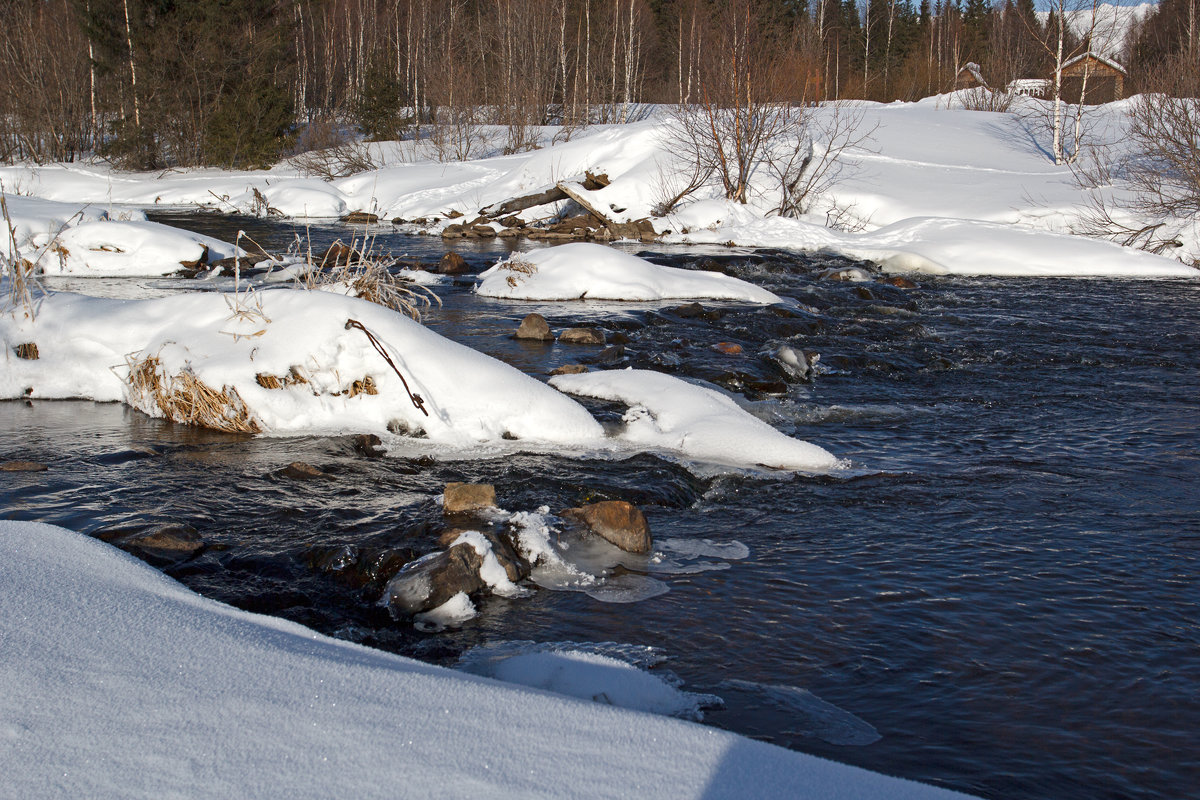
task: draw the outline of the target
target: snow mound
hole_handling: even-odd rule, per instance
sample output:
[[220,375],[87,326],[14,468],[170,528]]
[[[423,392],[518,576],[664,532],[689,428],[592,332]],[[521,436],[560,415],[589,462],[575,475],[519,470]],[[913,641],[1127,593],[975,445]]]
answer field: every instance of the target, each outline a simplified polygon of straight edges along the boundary
[[737,798],[751,780],[756,798],[933,800],[963,795],[850,767],[679,720],[642,714],[499,683],[322,636],[295,623],[249,613],[201,597],[109,545],[53,526],[0,520],[0,634],[4,655],[0,662],[0,767],[6,793],[14,797],[64,798],[391,797],[610,797]]
[[[132,392],[125,380],[133,363],[152,369],[165,389],[193,379],[228,397],[261,432],[375,432],[387,437],[389,428],[427,436],[433,442],[460,446],[512,438],[566,444],[598,441],[603,435],[601,427],[580,404],[502,362],[440,336],[403,315],[371,303],[331,293],[274,288],[249,294],[198,293],[143,300],[113,300],[58,293],[40,300],[36,320],[0,315],[0,338],[8,348],[27,341],[39,344],[39,360],[8,359],[0,363],[0,397],[87,398],[103,401],[124,400],[150,414],[163,417],[162,403],[153,392]],[[412,403],[400,375],[427,410],[427,416]],[[372,336],[399,370],[399,376],[372,343]],[[349,319],[359,322],[371,333],[346,326]]]
[[699,721],[703,718],[703,708],[721,704],[717,697],[686,692],[678,688],[681,682],[670,672],[660,677],[622,659],[618,647],[612,653],[593,645],[576,646],[571,643],[541,644],[530,642],[510,642],[473,648],[461,656],[458,668],[470,673],[612,706]]
[[978,220],[936,217],[919,217],[902,220],[865,234],[840,232],[800,220],[778,218],[750,220],[665,237],[668,241],[682,243],[711,243],[734,242],[740,245],[829,252],[878,262],[885,271],[974,276],[1176,278],[1200,278],[1200,271],[1174,260],[1101,240],[1037,230],[1025,226]]
[[209,259],[216,260],[233,256],[237,250],[234,245],[209,237],[154,222],[97,220],[69,227],[43,247],[48,253],[40,260],[45,274],[103,277],[128,276],[163,276],[179,271],[183,262],[199,262],[207,251]]
[[646,301],[681,299],[713,299],[765,304],[780,302],[779,297],[755,285],[726,275],[659,266],[627,253],[602,245],[591,243],[573,243],[521,254],[499,263],[481,274],[477,291],[481,296],[527,300],[613,300]]
[[618,437],[623,441],[676,453],[688,458],[732,466],[761,466],[776,469],[823,472],[839,468],[844,464],[823,448],[789,437],[742,409],[736,402],[719,392],[653,371],[628,369],[559,376],[550,379],[551,386],[572,394],[623,403],[630,407],[624,418],[625,427]]
[[888,226],[845,243],[841,251],[853,256],[875,260],[888,272],[913,271],[934,274],[1009,276],[1184,278],[1199,278],[1200,271],[1167,258],[1101,240],[1057,234],[1023,227],[982,221],[940,218],[915,218]]

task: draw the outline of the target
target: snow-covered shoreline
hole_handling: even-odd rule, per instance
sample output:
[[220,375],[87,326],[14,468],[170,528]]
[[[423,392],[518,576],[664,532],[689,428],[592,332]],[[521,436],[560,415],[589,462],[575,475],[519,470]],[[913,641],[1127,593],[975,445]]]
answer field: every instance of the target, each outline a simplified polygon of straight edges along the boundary
[[53,798],[270,797],[744,797],[749,787],[757,798],[956,798],[959,794],[838,764],[698,725],[492,681],[325,637],[297,624],[241,611],[201,597],[109,545],[52,525],[0,521],[0,684],[0,770],[9,796]]
[[[43,246],[67,204],[113,215],[108,209],[188,207],[247,214],[273,211],[292,218],[331,219],[359,210],[383,219],[425,220],[408,228],[436,235],[449,224],[471,220],[484,208],[591,173],[604,173],[609,184],[585,195],[618,225],[650,218],[656,232],[672,243],[715,243],[825,251],[878,261],[891,270],[963,275],[1104,276],[1195,278],[1198,271],[1171,259],[1065,234],[1080,226],[1095,190],[1081,188],[1068,168],[1049,161],[1037,122],[1042,101],[1018,97],[1012,114],[964,110],[958,97],[946,94],[913,103],[865,103],[813,109],[814,120],[857,114],[859,130],[873,132],[864,144],[844,152],[839,179],[797,220],[772,216],[778,200],[764,175],[747,205],[726,203],[715,186],[699,190],[666,216],[652,218],[652,210],[673,187],[683,166],[664,135],[673,122],[665,109],[641,123],[588,128],[567,142],[551,143],[548,128],[543,149],[458,163],[433,163],[413,141],[370,145],[381,168],[332,181],[304,176],[286,161],[267,171],[237,172],[197,169],[155,174],[118,173],[101,164],[22,165],[0,168],[0,180],[8,194],[53,201],[43,226],[21,224],[32,246]],[[1120,142],[1128,99],[1088,111],[1095,140]],[[1185,252],[1200,252],[1200,222],[1184,220],[1178,236]],[[552,214],[559,205],[549,203],[520,212],[527,218]],[[834,219],[854,232],[833,231],[825,224]]]

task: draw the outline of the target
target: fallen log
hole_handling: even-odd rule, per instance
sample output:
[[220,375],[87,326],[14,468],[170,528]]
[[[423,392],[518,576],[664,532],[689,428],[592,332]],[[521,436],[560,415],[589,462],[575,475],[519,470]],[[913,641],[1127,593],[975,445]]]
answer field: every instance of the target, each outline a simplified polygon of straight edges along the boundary
[[567,199],[567,195],[562,190],[560,185],[536,193],[511,199],[486,207],[479,212],[482,217],[493,218],[510,215],[530,208],[548,203]]

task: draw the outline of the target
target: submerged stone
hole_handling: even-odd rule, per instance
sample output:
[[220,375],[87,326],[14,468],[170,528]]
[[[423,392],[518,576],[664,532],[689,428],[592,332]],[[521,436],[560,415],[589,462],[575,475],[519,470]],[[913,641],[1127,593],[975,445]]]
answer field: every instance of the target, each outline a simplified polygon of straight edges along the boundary
[[387,607],[395,618],[410,616],[439,607],[460,592],[469,595],[486,586],[479,574],[483,559],[470,544],[463,543],[444,551],[433,552],[406,565],[388,582],[380,602]]
[[445,488],[444,495],[444,513],[448,514],[465,513],[495,507],[495,486],[488,484],[470,484],[458,482],[448,482]]
[[589,345],[604,345],[606,340],[603,332],[596,328],[592,327],[577,327],[563,330],[558,338],[558,342]]

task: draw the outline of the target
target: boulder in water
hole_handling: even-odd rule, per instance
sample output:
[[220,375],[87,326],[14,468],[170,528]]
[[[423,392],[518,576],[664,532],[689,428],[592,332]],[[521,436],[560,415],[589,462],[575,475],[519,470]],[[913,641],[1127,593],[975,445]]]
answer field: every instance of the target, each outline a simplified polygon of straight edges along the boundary
[[641,554],[650,552],[652,541],[647,521],[641,511],[635,506],[625,501],[604,501],[566,510],[563,514],[575,517],[584,523],[589,530],[626,552]]

